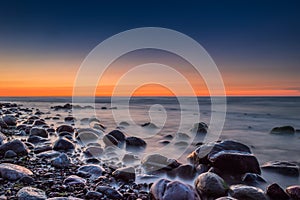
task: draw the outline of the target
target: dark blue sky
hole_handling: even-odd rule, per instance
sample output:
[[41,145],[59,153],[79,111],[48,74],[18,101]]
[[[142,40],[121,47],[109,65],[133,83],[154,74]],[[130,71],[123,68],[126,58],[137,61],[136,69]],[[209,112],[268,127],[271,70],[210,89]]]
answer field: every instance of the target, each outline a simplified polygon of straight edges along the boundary
[[39,55],[58,55],[75,56],[81,59],[101,41],[121,31],[138,27],[156,26],[174,29],[190,36],[203,45],[213,58],[221,70],[245,70],[251,68],[266,73],[271,70],[277,71],[287,77],[296,78],[300,71],[300,1],[178,1],[90,1],[67,1],[55,0],[49,1],[29,0],[25,1],[4,0],[0,2],[0,54],[5,55],[24,55],[28,54]]

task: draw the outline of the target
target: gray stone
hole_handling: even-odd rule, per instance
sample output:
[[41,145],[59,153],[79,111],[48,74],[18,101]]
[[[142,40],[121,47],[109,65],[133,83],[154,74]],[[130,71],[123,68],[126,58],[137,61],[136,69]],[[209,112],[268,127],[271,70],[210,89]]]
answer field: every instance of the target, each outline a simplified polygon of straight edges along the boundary
[[6,124],[9,126],[16,126],[17,125],[16,118],[15,117],[10,115],[5,115],[7,116],[3,116],[2,119],[5,123]]
[[12,158],[17,156],[17,154],[12,150],[8,150],[7,152],[6,150],[4,157],[7,158]]
[[116,179],[120,179],[126,181],[126,182],[133,181],[134,181],[136,176],[135,173],[135,169],[132,167],[122,167],[124,168],[120,168],[114,171],[112,174]]
[[65,179],[63,183],[66,185],[70,185],[68,186],[75,185],[83,185],[83,187],[86,183],[86,180],[85,179],[75,175],[71,175],[69,176]]
[[15,139],[0,146],[0,154],[4,155],[5,152],[9,150],[13,150],[16,154],[21,156],[26,155],[28,154],[28,150],[25,144],[19,140],[17,139]]
[[59,168],[64,168],[68,167],[71,163],[70,158],[64,153],[61,154],[57,157],[52,160],[51,162],[52,166]]
[[46,200],[47,198],[47,197],[44,191],[43,190],[32,187],[24,187],[18,191],[17,196],[19,200]]
[[270,133],[273,134],[294,134],[296,132],[294,128],[295,127],[289,126],[284,126],[280,127],[274,127],[271,131]]
[[299,167],[296,163],[284,161],[271,161],[266,163],[261,166],[263,170],[266,170],[282,174],[291,176],[295,176],[298,177],[299,175]]
[[267,199],[264,193],[261,189],[252,186],[240,185],[234,185],[232,186],[231,186],[229,191],[230,195],[231,196],[237,199],[250,200],[267,200]]
[[145,170],[147,172],[153,172],[163,170],[171,170],[180,166],[180,162],[179,164],[175,159],[171,159],[166,157],[159,154],[151,154],[153,155],[148,155],[143,158],[141,162],[142,166]]
[[79,168],[78,169],[77,173],[87,176],[91,179],[94,180],[98,178],[98,177],[102,175],[102,174],[105,170],[101,166],[93,164],[86,164],[88,165],[84,165]]
[[122,199],[123,197],[123,195],[121,193],[114,189],[110,187],[106,186],[98,186],[96,189],[96,191],[101,193],[107,196],[108,199]]
[[208,172],[204,173],[203,173],[198,176],[195,181],[195,187],[199,194],[204,194],[210,197],[221,197],[226,195],[228,188],[227,184],[225,182],[221,177],[214,173]]
[[38,137],[48,138],[48,133],[45,129],[41,128],[34,127],[34,129],[33,127],[30,131],[30,135],[33,136],[40,136]]
[[34,174],[28,169],[24,167],[18,165],[7,163],[3,163],[1,164],[0,165],[0,173],[1,177],[10,181],[15,181],[25,176],[30,176]]
[[53,146],[53,150],[60,151],[70,151],[75,149],[75,147],[73,143],[69,140],[64,138],[59,138],[59,139],[55,141]]

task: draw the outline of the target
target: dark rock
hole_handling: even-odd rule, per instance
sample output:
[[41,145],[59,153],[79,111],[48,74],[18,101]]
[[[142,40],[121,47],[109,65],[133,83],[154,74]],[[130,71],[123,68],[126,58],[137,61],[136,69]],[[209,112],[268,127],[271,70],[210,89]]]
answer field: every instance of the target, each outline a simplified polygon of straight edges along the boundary
[[75,148],[74,144],[69,140],[68,139],[60,138],[57,140],[56,140],[53,146],[53,150],[60,151],[67,151],[74,150]]
[[86,182],[86,180],[78,176],[74,175],[71,175],[69,176],[62,182],[66,185],[70,185],[68,186],[76,185],[80,185],[85,186]]
[[180,162],[179,164],[175,159],[170,159],[166,157],[159,154],[151,154],[153,155],[148,155],[143,158],[141,162],[142,166],[145,170],[147,172],[152,172],[164,170],[171,170],[180,166]]
[[154,123],[148,122],[143,124],[140,126],[147,128],[154,129],[158,128]]
[[25,176],[30,176],[34,174],[28,169],[24,167],[18,165],[7,163],[1,163],[0,166],[0,173],[1,177],[10,181],[15,181]]
[[261,172],[259,164],[257,158],[252,154],[240,152],[230,152],[222,151],[210,157],[210,161],[212,166],[219,169],[220,171],[235,174],[240,174],[249,173],[247,172],[253,173],[260,174]]
[[291,200],[300,200],[300,185],[294,185],[296,186],[291,186],[286,188],[286,191],[288,195],[293,199]]
[[242,182],[253,185],[253,184],[266,183],[266,181],[258,174],[250,173],[246,173],[242,178]]
[[93,157],[97,158],[102,156],[104,150],[102,150],[104,149],[98,146],[89,146],[91,147],[87,147],[84,152],[84,154],[88,157]]
[[277,183],[272,183],[274,184],[269,185],[266,190],[266,194],[273,200],[288,200],[289,198],[289,197],[285,192]]
[[227,193],[228,187],[224,180],[216,174],[210,172],[206,172],[199,175],[195,181],[195,187],[199,194],[204,194],[209,197],[215,197],[215,198],[224,196]]
[[150,191],[151,199],[156,200],[200,200],[200,199],[195,190],[190,186],[178,181],[170,181],[166,179],[160,179],[160,180],[156,182],[151,186]]
[[127,153],[127,155],[126,153],[122,159],[123,162],[127,164],[130,164],[134,162],[139,160],[138,156],[135,156],[137,155]]
[[298,177],[299,175],[299,166],[296,164],[291,162],[283,161],[271,161],[266,163],[261,166],[263,170],[266,170],[276,172],[282,174],[291,176],[295,176]]
[[110,132],[106,135],[111,135],[112,136],[118,141],[121,143],[124,143],[125,141],[125,137],[126,137],[123,132],[122,132],[119,130],[114,130]]
[[226,196],[228,197],[222,197],[215,199],[218,200],[237,200],[237,199],[230,197]]
[[142,149],[146,147],[146,145],[147,145],[145,141],[140,138],[132,136],[133,137],[127,137],[126,140],[126,149],[135,148],[137,148]]
[[39,128],[34,127],[34,129],[33,127],[30,131],[30,135],[33,136],[37,136],[45,138],[48,138],[48,133],[45,129]]
[[112,174],[116,179],[120,179],[127,182],[132,181],[134,181],[136,176],[135,173],[135,169],[132,167],[122,167],[124,168],[120,168],[114,171]]
[[294,127],[290,126],[284,126],[280,127],[276,127],[272,129],[270,133],[273,134],[294,134],[295,132],[295,131]]
[[181,165],[173,170],[174,172],[175,170],[176,175],[181,178],[187,180],[192,180],[196,175],[196,170],[194,166],[187,164],[183,165]]
[[72,126],[68,125],[60,125],[56,130],[57,133],[64,132],[74,133],[74,128]]
[[7,139],[7,138],[4,134],[0,132],[0,146],[3,142],[3,141]]
[[103,141],[106,146],[118,146],[119,144],[118,140],[111,135],[106,135],[103,137]]
[[76,138],[77,140],[81,142],[85,145],[89,144],[87,143],[97,142],[99,138],[98,138],[97,134],[96,134],[92,132],[87,132],[87,131],[85,132],[80,132]]
[[23,156],[28,154],[28,150],[25,144],[19,140],[17,139],[15,139],[0,146],[0,158],[2,154],[3,155],[5,155],[3,154],[9,150],[13,150],[18,156]]
[[49,141],[47,139],[39,136],[31,135],[33,136],[30,136],[28,137],[27,142],[29,142],[33,144],[43,143],[44,142]]
[[34,148],[33,151],[36,155],[37,154],[47,151],[52,150],[52,147],[48,145],[42,145],[44,146],[39,146]]
[[2,118],[0,118],[0,128],[5,129],[9,128],[8,127],[8,125],[4,122]]
[[12,150],[8,150],[7,152],[6,150],[4,157],[7,158],[12,158],[17,156],[17,154]]
[[67,116],[69,117],[65,117],[64,120],[66,122],[75,122],[76,120],[76,118],[71,116]]
[[267,199],[264,193],[261,189],[252,186],[240,185],[233,185],[232,187],[231,185],[229,192],[230,196],[231,196],[237,199],[250,200],[267,200]]
[[47,197],[44,191],[43,190],[31,187],[23,187],[23,188],[19,190],[17,194],[18,200],[46,200],[47,198]]
[[114,189],[110,187],[106,186],[98,186],[96,189],[96,191],[101,193],[105,195],[107,195],[105,196],[109,199],[122,199],[123,197],[123,195],[121,193]]
[[19,181],[20,182],[24,184],[25,184],[29,185],[34,183],[34,178],[33,178],[29,176],[24,176],[20,178]]
[[192,132],[197,133],[207,133],[208,127],[208,125],[206,123],[202,122],[194,124],[193,128],[191,130]]
[[57,151],[50,150],[50,151],[43,152],[36,155],[38,158],[42,158],[51,159],[56,157],[60,155],[61,153]]
[[16,126],[17,125],[16,118],[14,116],[8,115],[6,115],[2,117],[2,119],[6,125],[11,126]]
[[77,173],[84,176],[88,176],[90,179],[94,180],[96,179],[100,176],[102,176],[102,174],[105,170],[101,166],[93,164],[86,164],[88,165],[84,165],[79,168],[78,167]]
[[93,191],[89,191],[89,193],[88,191],[85,197],[86,199],[93,200],[97,200],[103,198],[103,194],[98,192]]
[[61,154],[57,157],[52,160],[51,162],[52,166],[59,168],[64,168],[68,167],[71,163],[70,158],[64,153]]
[[40,119],[36,120],[35,120],[33,124],[33,126],[42,126],[47,125],[46,122]]

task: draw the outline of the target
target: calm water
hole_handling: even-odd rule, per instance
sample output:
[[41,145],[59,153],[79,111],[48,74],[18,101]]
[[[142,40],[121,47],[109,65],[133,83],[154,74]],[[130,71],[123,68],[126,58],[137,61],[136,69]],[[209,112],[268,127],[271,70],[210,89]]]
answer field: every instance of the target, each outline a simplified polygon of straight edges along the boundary
[[[175,158],[182,162],[186,162],[186,155],[195,149],[195,143],[204,139],[202,136],[193,142],[194,136],[190,131],[192,125],[198,121],[203,121],[209,125],[211,116],[211,105],[210,98],[204,97],[198,98],[199,107],[199,111],[194,107],[188,105],[191,99],[187,97],[179,101],[176,98],[168,97],[161,98],[157,97],[150,98],[136,97],[130,100],[128,109],[122,98],[117,99],[114,105],[117,109],[111,109],[110,98],[97,98],[95,105],[96,109],[81,109],[76,117],[78,119],[86,117],[97,117],[107,128],[106,133],[114,129],[123,121],[127,122],[131,125],[121,127],[126,134],[144,138],[147,142],[147,149],[141,155],[149,153],[158,152],[167,156]],[[290,125],[300,130],[300,98],[296,97],[229,97],[227,100],[227,107],[226,118],[222,133],[219,137],[221,139],[233,139],[249,145],[261,164],[268,161],[277,160],[283,160],[300,162],[300,134],[299,132],[292,136],[274,135],[269,134],[270,130],[276,126]],[[21,104],[25,107],[34,108],[38,108],[46,114],[41,117],[53,116],[59,114],[63,116],[60,120],[50,120],[47,122],[55,127],[63,123],[63,117],[71,114],[66,111],[59,111],[49,110],[50,107],[56,105],[63,105],[68,102],[72,102],[72,98],[1,98],[0,100],[6,102],[15,102]],[[270,182],[277,182],[283,186],[286,186],[300,183],[299,179],[263,172],[263,176]],[[176,136],[176,132],[183,132],[190,136],[191,140],[181,139]],[[141,127],[140,125],[147,122],[153,122],[158,128],[149,128]],[[77,127],[87,127],[89,124],[77,123]],[[166,135],[172,135],[174,139],[165,138]],[[170,144],[166,146],[163,141],[170,141]],[[109,109],[103,109],[105,107]]]

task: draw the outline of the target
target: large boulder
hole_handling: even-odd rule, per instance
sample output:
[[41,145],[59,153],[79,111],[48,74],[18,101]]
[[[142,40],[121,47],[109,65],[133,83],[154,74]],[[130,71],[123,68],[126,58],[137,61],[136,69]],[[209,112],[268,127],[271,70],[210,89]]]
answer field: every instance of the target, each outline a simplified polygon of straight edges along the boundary
[[28,169],[24,167],[18,165],[7,163],[1,163],[0,166],[0,173],[1,177],[10,181],[15,181],[25,176],[30,176],[34,174]]
[[286,189],[287,194],[293,199],[291,200],[300,200],[300,185],[296,185],[288,187]]
[[17,194],[18,200],[46,200],[47,198],[47,197],[44,191],[40,189],[32,187],[23,187],[23,188],[19,190]]
[[203,195],[203,194],[209,197],[213,197],[215,198],[225,196],[227,192],[228,188],[228,187],[224,180],[216,174],[215,173],[207,172],[199,175],[195,181],[195,187],[199,194]]
[[199,196],[198,196],[196,191],[190,186],[178,181],[172,181],[165,179],[160,179],[160,180],[156,182],[151,186],[150,191],[151,199],[156,200],[200,200]]
[[289,198],[289,197],[285,192],[277,183],[272,183],[274,184],[269,185],[266,190],[266,194],[273,200],[288,200]]

